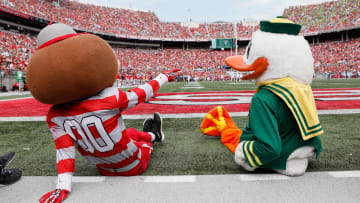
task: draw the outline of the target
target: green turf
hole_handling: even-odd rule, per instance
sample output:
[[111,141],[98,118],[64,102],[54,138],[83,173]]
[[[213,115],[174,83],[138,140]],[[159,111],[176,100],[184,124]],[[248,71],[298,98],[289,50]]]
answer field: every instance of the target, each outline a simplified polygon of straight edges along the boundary
[[[166,139],[164,143],[155,144],[153,153],[148,170],[142,175],[167,175],[212,174],[225,174],[244,173],[243,169],[235,164],[233,160],[233,154],[225,147],[221,144],[220,139],[206,136],[201,134],[199,128],[202,119],[198,118],[190,119],[164,119],[164,124],[163,128],[166,135]],[[15,151],[17,156],[10,166],[22,168],[24,175],[30,176],[47,175],[57,175],[54,141],[45,122],[0,122],[0,154],[5,154],[6,152]],[[321,115],[320,119],[326,134],[321,136],[323,147],[323,151],[318,160],[311,160],[308,171],[350,170],[360,170],[360,137],[358,133],[360,129],[358,122],[360,119],[360,114],[352,114],[348,115]],[[99,175],[94,165],[89,164],[86,160],[77,153],[76,164],[76,175]],[[125,120],[127,127],[131,126],[141,130],[142,120]],[[237,117],[233,118],[240,128],[244,127],[247,121],[247,117]]]
[[[166,135],[165,143],[156,144],[148,169],[143,175],[175,175],[198,174],[223,174],[244,173],[243,169],[235,164],[233,160],[233,154],[222,145],[219,139],[202,135],[199,129],[202,118],[193,118],[191,119],[164,119],[164,131]],[[45,122],[0,122],[0,155],[14,150],[18,155],[9,167],[18,167],[22,169],[24,175],[57,175],[55,148],[53,139]],[[320,120],[325,131],[322,136],[323,150],[318,160],[311,160],[308,171],[349,170],[360,170],[360,128],[358,124],[360,119],[360,114],[352,114],[348,115],[320,115]],[[159,92],[179,92],[212,91],[255,90],[256,86],[254,82],[233,83],[229,82],[199,82],[203,89],[182,88],[189,85],[183,82],[169,83],[162,87]],[[360,87],[360,80],[313,80],[312,88],[349,88]],[[99,175],[94,165],[90,164],[77,152],[76,165],[76,175]],[[141,131],[142,120],[125,120],[127,127],[134,127]],[[244,127],[247,121],[247,117],[234,118],[240,129]]]

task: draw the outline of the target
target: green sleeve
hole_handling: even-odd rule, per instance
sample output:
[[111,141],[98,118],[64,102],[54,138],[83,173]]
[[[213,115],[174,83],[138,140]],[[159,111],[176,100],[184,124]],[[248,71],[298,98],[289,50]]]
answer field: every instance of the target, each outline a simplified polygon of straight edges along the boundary
[[[250,166],[257,167],[265,164],[279,157],[281,152],[281,138],[279,132],[277,120],[274,114],[278,105],[278,101],[270,94],[255,94],[252,100],[249,113],[249,121],[248,125],[244,130],[245,142],[243,146],[243,150],[246,160]],[[246,139],[247,136],[250,139]]]

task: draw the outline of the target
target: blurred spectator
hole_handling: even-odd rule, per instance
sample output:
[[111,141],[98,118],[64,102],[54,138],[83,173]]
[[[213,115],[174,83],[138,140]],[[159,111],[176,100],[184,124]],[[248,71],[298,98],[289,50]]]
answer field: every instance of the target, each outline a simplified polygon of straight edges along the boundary
[[30,55],[34,52],[35,45],[36,47],[36,42],[35,37],[30,36],[30,35],[14,33],[0,30],[0,66],[2,70],[16,70],[20,69],[25,72]]
[[293,6],[284,10],[284,16],[302,25],[302,32],[305,33],[317,32],[332,31],[352,28],[360,25],[360,8],[359,10],[360,4],[359,0],[339,0],[335,1],[330,1],[319,4],[306,5],[302,6]]

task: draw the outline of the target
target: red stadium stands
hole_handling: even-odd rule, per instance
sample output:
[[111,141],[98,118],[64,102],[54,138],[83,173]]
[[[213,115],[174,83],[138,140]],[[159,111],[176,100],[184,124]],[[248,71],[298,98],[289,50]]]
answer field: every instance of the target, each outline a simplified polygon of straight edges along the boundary
[[10,32],[0,31],[0,68],[8,70],[15,70],[19,69],[25,70],[29,59],[29,55],[34,52],[34,48],[36,47],[36,42],[35,38],[27,35],[22,34],[18,34]]
[[[234,24],[226,22],[208,23],[200,23],[196,26],[185,26],[178,22],[161,22],[154,12],[97,6],[66,0],[57,5],[56,1],[25,0],[21,1],[9,0],[0,2],[0,6],[12,9],[30,15],[57,22],[61,22],[80,29],[113,34],[125,38],[171,40],[209,40],[215,38],[234,38],[234,33],[237,33],[237,38],[241,40],[249,40],[253,32],[258,29],[258,26],[246,26],[240,23],[236,23],[236,31],[234,31]],[[222,68],[225,64],[224,59],[232,53],[228,50],[222,51],[215,51],[208,49],[192,49],[188,50],[178,49],[151,49],[129,48],[114,48],[121,64],[121,74],[129,76],[154,75],[158,72],[167,69],[182,67],[184,74],[201,79],[208,79],[215,80],[220,79],[220,75],[227,75],[226,70]],[[303,25],[302,33],[325,32],[350,28],[360,26],[360,12],[358,0],[339,0],[312,5],[291,7],[284,10],[284,15],[294,21]],[[360,45],[359,38],[348,41],[341,41],[311,44],[315,60],[314,68],[318,74],[352,76],[359,71],[360,63]],[[4,31],[0,31],[0,61],[1,69],[17,70],[19,68],[26,70],[27,62],[36,45],[35,38],[31,36]],[[241,55],[244,51],[244,46],[237,50]]]
[[[27,0],[23,1],[10,0],[8,1],[0,1],[0,6],[13,9],[31,15],[52,21],[65,23],[73,27],[81,29],[113,34],[126,37],[139,38],[182,39],[196,39],[223,38],[235,38],[234,33],[234,27],[233,23],[200,23],[199,28],[191,28],[184,26],[177,22],[170,23],[160,21],[154,12],[105,7],[79,3],[75,1],[60,1],[60,5],[57,5],[56,1]],[[351,28],[351,27],[360,26],[360,12],[358,0],[340,0],[327,2],[320,4],[301,6],[293,6],[284,10],[283,15],[294,21],[303,25],[302,32],[306,34]],[[243,38],[248,39],[255,29],[251,26],[247,26],[237,23],[237,38],[241,39]]]
[[305,33],[322,32],[333,31],[352,28],[353,27],[360,27],[360,11],[359,7],[360,5],[358,0],[340,0],[338,1],[331,1],[319,4],[308,5],[304,6],[293,6],[289,8],[284,10],[284,16],[302,25],[302,32]]

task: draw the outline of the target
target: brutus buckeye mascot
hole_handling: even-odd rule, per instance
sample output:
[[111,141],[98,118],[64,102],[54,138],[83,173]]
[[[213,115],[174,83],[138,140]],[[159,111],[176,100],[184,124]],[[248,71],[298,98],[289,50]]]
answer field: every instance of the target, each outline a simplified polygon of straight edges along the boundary
[[206,115],[201,125],[202,133],[212,136],[221,136],[221,142],[235,154],[235,162],[248,171],[253,171],[257,168],[272,169],[279,173],[291,176],[296,176],[304,174],[307,168],[310,157],[321,154],[321,143],[319,135],[323,133],[318,117],[314,99],[310,85],[314,71],[312,54],[308,43],[303,37],[298,35],[301,26],[283,17],[279,17],[268,21],[261,21],[259,30],[254,33],[244,56],[233,56],[226,59],[228,65],[238,71],[253,71],[241,79],[243,80],[254,79],[258,86],[256,94],[252,98],[249,114],[249,122],[242,131],[238,128],[225,108],[221,106],[217,106]]
[[153,148],[152,142],[160,142],[164,140],[164,135],[162,131],[162,120],[159,113],[154,113],[153,118],[145,119],[143,131],[138,131],[133,128],[126,129],[121,113],[125,110],[150,99],[164,83],[168,82],[168,75],[160,74],[151,81],[127,92],[123,92],[119,89],[112,87],[117,75],[119,65],[116,57],[110,45],[99,37],[91,34],[78,34],[69,26],[62,24],[53,24],[42,29],[38,36],[38,49],[30,60],[27,73],[27,80],[32,95],[39,101],[46,104],[54,104],[49,111],[47,117],[48,126],[55,141],[58,178],[56,189],[41,197],[40,202],[60,202],[65,199],[71,190],[72,177],[75,171],[75,148],[91,163],[95,164],[100,173],[107,176],[127,176],[138,175],[145,171],[148,165]]

